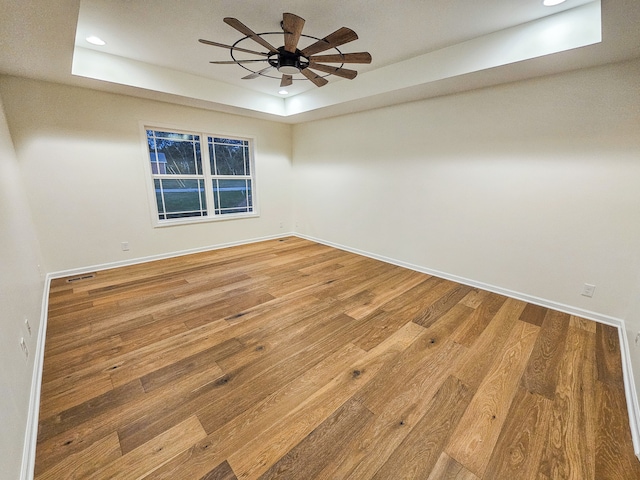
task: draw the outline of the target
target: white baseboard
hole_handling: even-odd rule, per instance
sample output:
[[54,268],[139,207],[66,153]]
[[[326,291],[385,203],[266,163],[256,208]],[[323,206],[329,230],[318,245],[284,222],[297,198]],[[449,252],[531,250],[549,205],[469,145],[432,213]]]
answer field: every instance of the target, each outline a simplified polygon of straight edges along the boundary
[[634,379],[630,354],[630,346],[625,326],[624,325],[618,329],[622,361],[623,376],[630,427],[635,454],[640,462],[640,406],[638,398],[638,393]]
[[38,333],[36,350],[34,354],[34,366],[27,424],[23,454],[21,480],[33,480],[38,427],[39,406],[45,345],[49,291],[51,280],[57,278],[170,258],[235,246],[243,245],[290,236],[295,236],[388,263],[496,293],[509,297],[589,319],[618,328],[622,360],[623,375],[629,420],[635,455],[640,459],[640,408],[635,384],[633,378],[628,340],[623,319],[608,316],[518,292],[453,275],[342,245],[298,233],[288,233],[277,235],[221,244],[109,263],[50,273],[46,278],[43,295],[40,326]]
[[298,237],[388,263],[449,280],[527,302],[591,320],[617,328],[619,334],[624,386],[631,433],[635,456],[640,460],[640,408],[637,391],[632,370],[630,351],[624,320],[595,312],[507,289],[443,272],[350,247],[299,233],[295,233]]
[[301,234],[294,234],[298,237],[367,257],[388,263],[449,280],[459,283],[506,296],[512,298],[584,318],[588,319],[619,328],[624,325],[624,320],[614,317],[590,311],[534,296],[455,275],[402,261],[328,241]]
[[36,448],[37,442],[39,410],[43,367],[45,341],[47,326],[48,314],[48,305],[51,277],[47,275],[44,283],[40,323],[37,335],[37,341],[36,348],[34,352],[34,363],[32,377],[24,444],[23,449],[21,473],[21,480],[32,480],[34,476]]
[[209,251],[236,246],[244,245],[291,236],[295,236],[295,234],[290,232],[276,235],[260,237],[251,239],[207,246],[167,253],[160,254],[101,264],[60,271],[50,273],[51,278],[59,278],[110,269],[120,267],[134,265],[152,261],[165,259]]

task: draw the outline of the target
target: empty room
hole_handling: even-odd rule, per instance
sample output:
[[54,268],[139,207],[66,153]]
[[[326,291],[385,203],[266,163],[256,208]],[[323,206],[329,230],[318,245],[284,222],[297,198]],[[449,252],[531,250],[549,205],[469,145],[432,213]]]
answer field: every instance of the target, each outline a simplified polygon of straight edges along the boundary
[[593,0],[349,2],[184,0],[0,0],[0,404],[0,480],[83,479],[454,479],[463,480],[640,479],[640,2]]

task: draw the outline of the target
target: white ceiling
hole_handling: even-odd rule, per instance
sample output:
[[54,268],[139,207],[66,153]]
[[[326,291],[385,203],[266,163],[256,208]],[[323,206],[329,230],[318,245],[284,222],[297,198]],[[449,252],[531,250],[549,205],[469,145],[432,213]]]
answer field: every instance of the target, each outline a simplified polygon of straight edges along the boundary
[[[72,0],[0,0],[3,13],[0,23],[0,73],[36,78],[264,117],[274,117],[272,107],[251,106],[284,102],[293,107],[309,100],[313,106],[283,109],[294,113],[290,117],[276,112],[277,120],[296,122],[410,100],[640,56],[640,0],[602,0],[602,43],[525,61],[517,57],[509,62],[483,65],[469,71],[440,77],[428,75],[428,71],[436,69],[437,52],[453,52],[452,47],[473,42],[488,35],[541,19],[568,10],[577,11],[592,0],[568,0],[558,7],[544,7],[540,0],[406,0],[399,2],[368,0],[337,1],[281,0],[242,2],[234,0]],[[330,84],[320,89],[306,80],[295,81],[286,100],[278,96],[279,80],[270,78],[240,79],[249,72],[236,65],[212,65],[209,60],[230,60],[229,50],[200,44],[197,40],[203,38],[231,45],[244,36],[223,22],[224,17],[235,17],[258,33],[279,31],[283,11],[294,13],[306,19],[303,34],[321,38],[343,26],[353,28],[360,38],[339,48],[344,52],[369,51],[374,59],[370,65],[345,65],[359,71],[359,76],[352,81],[329,76]],[[156,77],[166,75],[201,82],[201,87],[211,86],[234,97],[246,96],[245,104],[197,94],[194,90],[166,89],[121,78],[130,72],[121,68],[120,76],[88,75],[102,80],[88,80],[71,74],[74,48],[78,57],[98,59],[103,66],[107,60],[152,68]],[[403,83],[403,76],[411,76],[411,67],[419,65],[424,79]],[[84,40],[89,35],[97,35],[108,43],[103,47],[93,47]],[[259,52],[265,50],[248,38],[239,45]],[[280,33],[266,38],[277,47],[283,44]]]
[[[235,17],[256,32],[282,32],[280,25],[283,11],[294,13],[306,20],[303,34],[321,38],[343,26],[353,29],[360,39],[342,47],[343,52],[368,51],[373,55],[373,64],[350,67],[362,72],[395,63],[454,44],[536,19],[564,9],[587,3],[592,0],[569,0],[555,8],[544,7],[540,0],[488,0],[480,1],[458,0],[415,0],[395,2],[390,10],[388,1],[353,1],[333,0],[292,2],[285,0],[276,0],[253,2],[214,0],[154,0],[144,1],[82,0],[75,39],[76,45],[234,84],[277,96],[280,84],[272,79],[241,80],[248,72],[236,65],[210,65],[209,60],[231,60],[228,50],[199,44],[198,37],[230,45],[241,39],[243,35],[223,22],[223,17]],[[103,47],[93,47],[84,40],[90,35],[97,35],[109,43]],[[307,80],[295,81],[296,93],[316,87]],[[264,51],[263,47],[248,39],[238,45],[248,49]],[[281,33],[265,37],[276,47],[283,45],[283,37]],[[260,57],[239,54],[242,58],[255,59]],[[342,81],[339,77],[331,76],[330,81]]]

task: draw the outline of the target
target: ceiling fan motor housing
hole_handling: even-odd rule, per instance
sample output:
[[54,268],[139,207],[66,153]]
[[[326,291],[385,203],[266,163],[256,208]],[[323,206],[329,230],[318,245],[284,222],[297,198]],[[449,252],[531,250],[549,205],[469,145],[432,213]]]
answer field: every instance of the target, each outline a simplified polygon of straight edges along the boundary
[[308,67],[308,60],[304,58],[299,50],[296,50],[296,53],[292,53],[285,50],[284,47],[280,47],[277,54],[270,58],[269,59],[269,63],[281,73],[291,75],[299,73],[304,68]]

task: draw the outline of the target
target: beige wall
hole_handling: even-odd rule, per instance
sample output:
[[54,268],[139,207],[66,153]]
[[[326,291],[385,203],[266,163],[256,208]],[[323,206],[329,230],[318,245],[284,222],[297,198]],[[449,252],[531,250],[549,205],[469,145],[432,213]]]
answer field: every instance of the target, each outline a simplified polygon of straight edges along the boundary
[[[618,318],[625,316],[640,267],[640,91],[640,61],[526,81],[294,126],[295,221],[306,235],[476,281]],[[597,285],[592,299],[580,295],[584,282]]]
[[[640,327],[640,97],[640,60],[510,84],[294,126],[294,226],[300,233],[337,244],[560,304],[625,320],[636,387],[640,392],[640,348],[633,343]],[[584,282],[597,285],[593,299],[580,295]]]
[[[5,102],[8,122],[21,168],[28,185],[28,194],[48,271],[53,272],[104,264],[276,235],[291,231],[291,129],[288,125],[67,86],[9,77],[0,80],[0,93]],[[255,137],[258,205],[261,217],[160,228],[152,228],[145,167],[144,138],[141,134],[140,121],[184,129]],[[130,251],[122,252],[120,243],[129,241]]]
[[[39,249],[17,160],[7,126],[2,103],[0,98],[0,366],[0,423],[2,430],[0,434],[0,478],[19,479],[22,454],[27,421],[37,336],[40,320],[43,282],[38,271]],[[27,362],[19,345],[21,336],[25,339],[30,354]],[[24,325],[25,318],[29,320],[33,331],[30,336]]]

